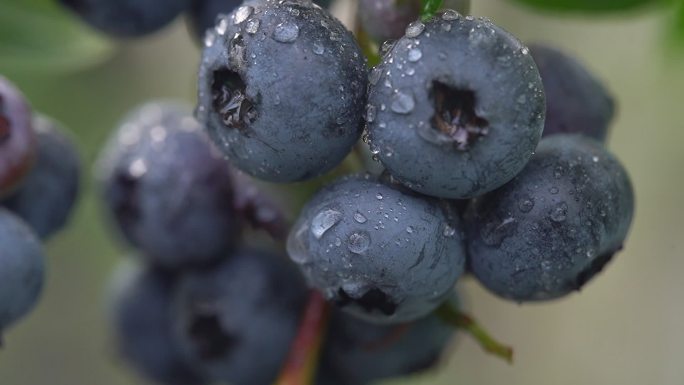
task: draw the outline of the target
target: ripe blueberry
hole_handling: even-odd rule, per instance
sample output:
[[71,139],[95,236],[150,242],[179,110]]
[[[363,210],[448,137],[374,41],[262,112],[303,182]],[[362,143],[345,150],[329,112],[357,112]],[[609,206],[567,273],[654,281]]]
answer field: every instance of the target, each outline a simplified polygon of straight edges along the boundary
[[236,167],[256,177],[274,182],[292,182],[306,179],[325,173],[340,163],[360,136],[367,80],[364,58],[352,34],[326,11],[308,1],[279,1],[267,0],[242,6],[219,22],[215,29],[208,33],[199,75],[199,97],[198,118],[208,129],[217,145],[231,160]]
[[603,268],[616,252],[621,249],[631,223],[634,206],[633,192],[629,177],[616,158],[597,142],[579,135],[553,135],[542,140],[535,154],[523,171],[510,182],[495,191],[473,200],[466,214],[466,224],[470,266],[473,273],[484,286],[500,296],[521,302],[554,299],[579,289]]
[[401,325],[375,325],[337,311],[332,318],[322,358],[323,372],[327,377],[335,378],[340,384],[365,384],[380,380],[404,376],[424,371],[434,366],[449,343],[454,330],[451,326],[444,323],[435,315],[429,315],[413,322]]
[[201,375],[185,362],[179,346],[172,333],[171,306],[175,288],[175,279],[166,273],[152,268],[125,264],[117,271],[112,282],[110,318],[117,349],[121,357],[144,377],[162,385],[197,385],[202,383]]
[[542,80],[546,97],[546,118],[543,136],[547,136],[562,133],[580,133],[604,142],[608,133],[609,125],[614,116],[615,108],[615,102],[606,87],[579,62],[560,51],[544,45],[532,44],[530,48],[530,52],[538,67]]
[[307,298],[307,290],[303,279],[295,267],[283,256],[252,250],[239,250],[220,264],[211,268],[188,273],[182,279],[174,308],[175,330],[183,344],[186,355],[194,365],[210,375],[210,380],[238,385],[271,385],[279,372],[297,332],[299,320]]
[[442,303],[463,271],[465,259],[460,223],[457,217],[435,200],[388,186],[366,175],[346,177],[324,188],[304,207],[288,239],[287,248],[291,259],[298,263],[312,286],[322,291],[325,296],[350,313],[371,322],[382,323],[395,323],[413,320],[426,315]]
[[371,149],[394,177],[416,191],[433,196],[457,199],[470,198],[492,190],[510,180],[523,168],[535,149],[543,128],[545,104],[541,79],[527,48],[513,36],[487,20],[461,16],[454,11],[449,10],[425,23],[415,22],[407,27],[405,36],[398,40],[370,75],[369,101],[366,112]]
[[240,228],[233,206],[233,184],[228,164],[214,147],[202,128],[192,116],[189,108],[184,105],[167,102],[145,104],[131,112],[123,121],[110,140],[100,161],[100,175],[106,206],[126,239],[134,246],[140,249],[145,258],[153,263],[173,268],[188,265],[209,263],[221,258],[234,244]]
[[39,241],[27,225],[15,215],[0,207],[0,332],[5,330],[25,315],[36,305],[43,287],[44,275],[44,257],[42,247]]
[[31,109],[21,92],[8,80],[0,75],[0,198],[14,190],[30,168],[34,159],[35,149],[35,136],[31,122]]
[[159,30],[170,22],[189,6],[189,0],[57,0],[63,5],[75,13],[91,26],[107,34],[117,37],[136,37],[146,35]]
[[37,158],[33,167],[24,180],[20,188],[6,199],[0,201],[0,205],[4,206],[25,220],[41,239],[46,239],[65,226],[78,195],[80,176],[80,160],[76,148],[71,139],[57,123],[42,116],[34,116],[33,124],[37,137]]

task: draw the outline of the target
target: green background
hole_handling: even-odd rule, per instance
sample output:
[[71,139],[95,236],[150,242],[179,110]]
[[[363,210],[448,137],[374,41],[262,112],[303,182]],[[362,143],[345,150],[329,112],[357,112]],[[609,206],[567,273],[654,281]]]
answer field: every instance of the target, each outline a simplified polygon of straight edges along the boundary
[[[620,102],[610,142],[611,149],[621,158],[633,178],[637,199],[637,214],[627,246],[598,278],[586,286],[582,292],[552,303],[519,306],[493,297],[468,278],[461,283],[467,307],[494,336],[515,346],[515,362],[512,366],[483,353],[471,339],[460,335],[438,371],[400,383],[421,384],[507,384],[511,385],[616,384],[624,385],[663,384],[681,385],[684,381],[684,278],[684,246],[684,207],[681,193],[684,186],[684,127],[682,120],[684,97],[684,60],[665,45],[664,33],[671,14],[657,8],[599,17],[563,16],[541,13],[500,0],[474,0],[473,14],[486,16],[524,40],[551,42],[576,56],[604,80]],[[0,357],[0,385],[116,385],[144,383],[116,360],[108,338],[104,297],[109,274],[125,253],[103,220],[91,176],[92,163],[109,131],[127,110],[151,98],[179,98],[193,101],[199,51],[188,36],[181,20],[166,30],[148,38],[119,44],[108,59],[86,69],[57,73],[14,70],[5,72],[25,93],[36,109],[60,120],[76,133],[86,167],[82,198],[69,228],[48,243],[49,277],[40,306],[6,335]],[[10,60],[7,52],[0,51],[0,68]],[[39,57],[31,65],[49,68]]]

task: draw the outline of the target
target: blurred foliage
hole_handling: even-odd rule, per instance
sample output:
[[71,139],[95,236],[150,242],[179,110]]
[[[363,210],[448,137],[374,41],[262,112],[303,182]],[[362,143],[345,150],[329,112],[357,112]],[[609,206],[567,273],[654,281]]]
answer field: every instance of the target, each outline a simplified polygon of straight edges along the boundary
[[94,34],[58,5],[56,1],[48,0],[0,0],[0,72],[61,72],[69,70],[77,70],[100,62],[111,55],[113,45],[105,39]]
[[671,2],[668,0],[514,0],[516,1],[539,9],[548,10],[570,12],[581,12],[586,14],[591,13],[603,13],[630,10],[638,7]]

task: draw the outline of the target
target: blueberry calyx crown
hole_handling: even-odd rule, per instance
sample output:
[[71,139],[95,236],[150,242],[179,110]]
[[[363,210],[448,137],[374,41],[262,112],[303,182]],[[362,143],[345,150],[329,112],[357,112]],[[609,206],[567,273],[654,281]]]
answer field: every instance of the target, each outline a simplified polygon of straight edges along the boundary
[[478,116],[475,111],[476,98],[474,92],[470,90],[451,87],[439,81],[433,81],[432,95],[435,111],[435,113],[431,121],[432,127],[448,137],[458,150],[465,151],[469,149],[476,140],[488,134],[488,128],[489,122],[485,119]]
[[215,109],[220,116],[223,124],[230,128],[244,129],[256,119],[257,112],[253,102],[246,95],[246,86],[239,74],[226,68],[214,71],[214,79],[212,84],[213,100],[213,105]]
[[229,352],[232,345],[236,342],[236,338],[223,330],[219,314],[214,305],[206,303],[196,304],[193,316],[188,327],[188,332],[194,343],[197,352],[200,358],[209,361],[221,359]]
[[343,307],[352,303],[356,304],[369,313],[374,310],[378,310],[383,314],[389,316],[395,314],[398,305],[390,299],[385,292],[377,288],[373,288],[369,290],[360,297],[359,298],[355,298],[349,295],[343,288],[339,288],[338,293],[339,297],[335,300],[338,306]]

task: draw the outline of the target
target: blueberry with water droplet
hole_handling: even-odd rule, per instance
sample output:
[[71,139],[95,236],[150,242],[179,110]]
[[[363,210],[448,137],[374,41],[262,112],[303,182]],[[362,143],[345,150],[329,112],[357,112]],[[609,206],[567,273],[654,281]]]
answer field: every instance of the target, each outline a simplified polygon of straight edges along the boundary
[[454,328],[444,322],[436,315],[430,315],[410,323],[397,325],[377,325],[358,319],[340,311],[335,311],[332,315],[322,354],[321,363],[322,372],[337,379],[340,384],[366,384],[381,380],[407,376],[428,370],[436,365],[450,342],[454,333]]
[[[459,219],[450,206],[407,190],[402,186],[392,186],[368,175],[360,175],[343,178],[327,186],[313,197],[302,211],[288,239],[287,249],[292,260],[298,263],[312,286],[322,291],[326,297],[351,314],[374,323],[394,323],[410,321],[424,316],[436,308],[448,295],[464,268],[465,257]],[[338,238],[342,241],[342,247],[331,247]]]
[[605,141],[616,109],[614,100],[604,84],[577,60],[554,48],[539,44],[530,44],[530,52],[536,63],[540,72],[546,96],[546,118],[543,136],[547,136],[562,133],[576,133],[583,134],[601,141]]
[[228,163],[214,147],[202,127],[194,118],[189,107],[183,104],[168,102],[151,102],[138,107],[125,118],[111,137],[99,161],[99,176],[106,206],[115,223],[127,240],[142,251],[142,256],[150,262],[170,268],[209,263],[221,258],[234,246],[241,228],[234,204],[235,187]]
[[[387,109],[378,109],[372,121],[367,124],[371,145],[378,150],[378,158],[392,175],[407,186],[423,194],[452,199],[466,199],[491,191],[513,178],[526,164],[537,145],[543,128],[545,108],[543,89],[538,71],[530,55],[525,54],[523,44],[509,33],[486,20],[460,17],[454,12],[445,11],[427,22],[414,22],[407,27],[406,34],[393,45],[373,72],[377,78],[369,87],[369,105],[389,105]],[[470,31],[480,31],[475,38]],[[526,103],[516,103],[523,98]]]
[[[236,167],[255,177],[273,182],[291,182],[309,179],[322,174],[337,166],[349,152],[362,133],[367,79],[367,71],[362,53],[352,34],[326,11],[306,1],[287,2],[267,0],[244,5],[227,17],[224,34],[213,34],[215,42],[205,47],[199,75],[199,99],[198,118],[207,128],[220,150],[224,152]],[[238,14],[247,5],[251,13],[241,22]],[[259,25],[256,33],[251,29],[257,20]]]
[[32,124],[32,115],[30,106],[20,91],[7,79],[0,75],[0,198],[12,192],[19,184],[28,172],[33,163],[36,150],[36,143],[34,131]]
[[297,269],[285,256],[270,254],[262,251],[243,249],[236,252],[219,265],[185,274],[181,279],[172,315],[175,325],[174,329],[182,343],[184,354],[194,367],[207,374],[212,382],[227,383],[238,385],[271,385],[278,374],[297,332],[299,321],[305,305],[308,291],[303,278]]
[[5,331],[32,310],[39,299],[43,286],[45,271],[44,255],[40,242],[28,226],[19,218],[4,208],[0,207],[0,321],[0,333]]
[[75,145],[70,137],[59,124],[45,117],[38,115],[33,117],[33,125],[37,138],[37,157],[31,170],[25,178],[20,188],[6,199],[0,201],[0,205],[9,209],[26,221],[41,239],[46,239],[59,230],[64,227],[69,218],[78,196],[80,179],[80,159]]
[[153,33],[167,25],[189,6],[191,0],[57,0],[64,6],[72,11],[92,27],[112,36],[123,38],[137,37]]
[[177,278],[166,272],[152,268],[126,263],[121,266],[113,275],[109,296],[109,318],[118,355],[144,377],[161,385],[195,385],[206,383],[202,375],[184,359],[180,343],[173,334],[172,323],[172,303],[175,293]]
[[[599,272],[622,247],[631,223],[634,207],[633,191],[628,175],[617,159],[595,140],[577,135],[559,134],[543,139],[531,160],[519,175],[502,187],[472,201],[466,213],[465,220],[469,253],[469,267],[482,284],[497,295],[520,302],[548,300],[561,297],[579,289]],[[592,161],[597,156],[600,162]]]

